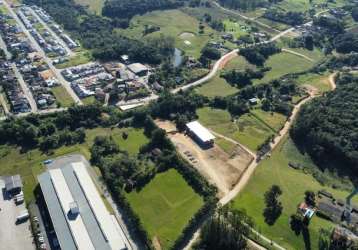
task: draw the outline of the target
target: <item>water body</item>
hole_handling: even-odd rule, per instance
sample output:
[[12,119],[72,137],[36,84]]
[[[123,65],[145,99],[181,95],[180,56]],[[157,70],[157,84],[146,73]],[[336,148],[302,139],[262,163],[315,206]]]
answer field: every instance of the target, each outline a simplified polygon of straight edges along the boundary
[[174,49],[173,60],[173,65],[175,68],[180,66],[182,64],[183,60],[183,55],[182,51],[176,48]]

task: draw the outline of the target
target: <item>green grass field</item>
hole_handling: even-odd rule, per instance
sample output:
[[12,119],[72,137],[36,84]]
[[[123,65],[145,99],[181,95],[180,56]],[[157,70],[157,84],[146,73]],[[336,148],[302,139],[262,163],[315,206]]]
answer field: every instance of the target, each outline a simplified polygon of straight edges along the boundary
[[[249,215],[254,219],[257,229],[268,238],[273,240],[282,246],[287,249],[305,249],[305,247],[302,235],[296,236],[291,230],[289,226],[289,216],[296,212],[298,204],[303,200],[305,191],[310,190],[317,191],[323,188],[334,194],[336,198],[344,198],[348,196],[347,192],[332,189],[328,187],[322,187],[310,174],[305,174],[300,170],[295,170],[287,166],[289,162],[300,163],[305,166],[312,165],[314,168],[314,164],[309,157],[301,154],[290,139],[283,141],[273,152],[271,157],[262,161],[255,171],[248,184],[234,201],[234,207],[245,209]],[[264,205],[264,193],[274,184],[280,185],[283,193],[280,199],[283,206],[283,211],[281,215],[273,226],[268,226],[264,221],[263,213]],[[333,224],[315,215],[311,221],[309,228],[311,244],[311,249],[318,249],[318,233],[320,228],[331,228]],[[353,199],[357,201],[357,196]]]
[[75,53],[77,54],[73,56],[74,57],[69,58],[69,61],[59,64],[55,65],[57,69],[62,69],[70,67],[79,66],[77,65],[85,64],[93,60],[92,56],[90,52],[85,50],[79,50],[81,51]]
[[200,208],[204,203],[202,198],[192,190],[181,175],[175,169],[171,169],[165,172],[157,174],[155,178],[149,183],[139,192],[133,191],[130,193],[126,194],[126,198],[135,212],[139,217],[145,229],[148,233],[151,239],[157,237],[163,249],[170,249],[170,248],[188,223],[190,219]]
[[82,99],[81,100],[84,105],[88,105],[92,104],[96,102],[96,100],[95,96],[90,96],[86,97]]
[[[143,129],[125,128],[122,129],[116,128],[112,130],[108,128],[95,128],[97,129],[86,130],[86,143],[69,146],[64,146],[53,151],[51,155],[44,154],[38,149],[31,150],[25,153],[21,152],[21,150],[12,146],[4,145],[0,145],[0,176],[5,175],[20,174],[23,180],[25,198],[27,202],[31,201],[34,197],[33,191],[37,183],[37,175],[38,175],[45,170],[42,162],[47,159],[53,158],[72,153],[79,153],[84,155],[89,161],[90,157],[90,147],[92,146],[94,138],[98,135],[112,135],[114,139],[118,144],[120,148],[125,150],[132,154],[138,153],[140,147],[148,142],[149,139],[143,134]],[[127,140],[124,140],[121,135],[123,131],[126,131],[129,135]]]
[[225,79],[220,77],[218,73],[215,77],[208,82],[197,88],[196,89],[197,93],[208,97],[212,97],[219,96],[223,97],[227,96],[232,95],[238,92],[237,88],[232,86],[228,83],[227,83]]
[[[269,137],[274,133],[273,129],[258,119],[253,115],[249,113],[242,116],[236,121],[232,122],[230,114],[226,110],[216,109],[207,107],[196,110],[199,117],[199,121],[204,125],[218,133],[233,139],[246,146],[251,150],[256,151],[258,146],[262,144]],[[266,121],[275,120],[270,118],[265,117]],[[278,124],[276,120],[274,124]],[[260,116],[264,117],[263,115]]]
[[329,77],[329,73],[326,73],[322,75],[318,74],[310,73],[298,77],[297,81],[300,86],[304,86],[307,85],[317,89],[319,93],[323,93],[331,90],[331,88],[328,77]]
[[88,7],[88,9],[92,12],[96,14],[101,15],[102,9],[104,5],[105,0],[75,0],[75,4],[76,3],[83,6]]
[[266,112],[261,109],[261,108],[257,108],[250,111],[256,118],[260,120],[275,131],[275,132],[279,132],[285,123],[287,119],[287,117],[279,113],[271,112]]
[[286,30],[286,29],[290,28],[290,26],[286,24],[278,22],[261,17],[257,19],[259,21],[277,30],[282,31]]
[[[154,11],[141,16],[135,16],[131,21],[130,27],[127,29],[119,29],[118,32],[125,36],[139,39],[143,39],[143,33],[145,25],[159,26],[161,30],[147,35],[144,37],[154,37],[163,34],[168,36],[172,36],[175,40],[175,46],[186,53],[189,56],[199,57],[201,49],[205,46],[208,41],[219,38],[218,32],[205,25],[204,34],[199,34],[199,21],[195,18],[186,14],[179,10],[167,10],[163,11]],[[188,41],[192,44],[185,44],[184,41]]]
[[309,61],[308,60],[293,54],[283,52],[272,56],[266,61],[265,66],[273,68],[270,71],[266,72],[264,78],[258,80],[254,80],[254,84],[257,84],[272,81],[270,80],[276,79],[282,76],[290,73],[294,73],[301,72],[307,70],[312,67],[314,63]]
[[72,98],[64,88],[65,87],[59,86],[52,88],[51,90],[55,97],[58,102],[60,103],[61,107],[69,107],[73,105],[74,104],[74,100]]
[[[291,11],[302,12],[307,11],[311,8],[315,9],[317,11],[321,11],[322,9],[313,6],[313,4],[316,4],[327,3],[327,1],[325,0],[316,0],[312,1],[312,5],[310,4],[308,0],[285,0],[283,1],[278,3],[277,6],[281,9],[282,9],[286,11]],[[341,6],[344,4],[345,0],[337,0],[335,1],[328,1],[329,5],[329,7]]]
[[[227,83],[225,79],[220,77],[220,71],[213,79],[199,87],[195,90],[200,94],[208,97],[223,96],[223,97],[234,94],[238,92],[237,88],[232,86],[228,83]],[[238,56],[233,59],[229,61],[225,67],[225,70],[229,70],[233,69],[242,70],[248,68],[255,68],[255,66],[247,62],[245,58],[241,56]]]

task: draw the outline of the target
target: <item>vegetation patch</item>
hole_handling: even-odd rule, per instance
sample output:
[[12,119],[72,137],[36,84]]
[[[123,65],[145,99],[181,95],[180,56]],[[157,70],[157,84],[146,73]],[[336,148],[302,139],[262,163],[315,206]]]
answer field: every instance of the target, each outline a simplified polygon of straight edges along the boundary
[[[350,193],[323,186],[310,175],[301,171],[289,167],[289,162],[294,162],[303,166],[308,167],[316,168],[310,158],[306,155],[302,155],[290,139],[284,139],[273,152],[270,158],[263,160],[257,168],[253,176],[246,187],[234,201],[234,208],[245,209],[250,217],[254,218],[257,230],[270,239],[271,239],[287,249],[305,249],[305,244],[302,235],[297,235],[290,229],[289,219],[291,215],[296,213],[298,204],[304,200],[304,195],[305,191],[310,190],[316,192],[324,188],[338,198],[345,199]],[[263,213],[265,207],[264,200],[264,193],[273,185],[277,185],[282,189],[282,194],[279,199],[283,207],[282,214],[271,227],[265,221]],[[310,249],[318,249],[319,230],[322,228],[326,229],[330,229],[335,225],[330,222],[314,215],[309,225]],[[357,196],[353,200],[357,202]]]
[[163,11],[154,11],[141,16],[136,16],[131,20],[129,28],[125,29],[120,29],[119,32],[125,36],[132,38],[140,39],[144,36],[146,27],[151,26],[156,26],[161,28],[158,31],[145,35],[145,37],[157,37],[162,34],[170,36],[175,39],[175,46],[179,49],[185,52],[186,55],[199,58],[201,49],[212,39],[219,38],[218,32],[205,25],[203,34],[199,34],[199,21],[195,18],[190,16],[179,10],[167,10]]
[[272,69],[264,74],[266,75],[261,79],[252,81],[256,84],[267,82],[273,80],[290,73],[295,73],[304,71],[309,69],[315,64],[306,59],[286,52],[281,52],[281,53],[271,56],[266,62],[265,66]]
[[103,0],[75,0],[76,3],[83,6],[88,7],[89,10],[94,13],[97,14],[101,15],[103,6],[105,1]]
[[60,106],[61,107],[69,107],[73,105],[74,103],[74,101],[65,88],[61,86],[58,86],[51,89],[51,90]]
[[197,110],[200,122],[204,125],[208,127],[218,133],[228,137],[246,146],[255,152],[261,144],[262,145],[268,138],[274,134],[274,131],[269,127],[250,113],[242,115],[238,120],[232,121],[231,115],[227,111],[219,109],[214,109],[206,107]]
[[192,217],[200,208],[204,203],[203,199],[197,194],[193,190],[185,181],[181,175],[175,169],[171,169],[166,172],[157,174],[155,178],[140,191],[133,191],[127,194],[126,197],[134,211],[139,217],[145,229],[152,240],[155,236],[158,239],[163,249],[168,249],[172,246]]

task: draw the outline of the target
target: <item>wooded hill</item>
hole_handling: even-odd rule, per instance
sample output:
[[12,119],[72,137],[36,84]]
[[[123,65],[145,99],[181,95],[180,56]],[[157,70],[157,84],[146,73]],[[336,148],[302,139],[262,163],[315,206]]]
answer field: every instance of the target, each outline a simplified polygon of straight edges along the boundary
[[317,98],[302,108],[297,119],[290,132],[293,139],[300,147],[303,150],[311,155],[321,168],[330,168],[338,173],[350,176],[353,180],[357,179],[358,167],[358,118],[357,114],[358,110],[358,86],[353,80],[349,83],[346,83],[338,86],[336,90],[322,97]]

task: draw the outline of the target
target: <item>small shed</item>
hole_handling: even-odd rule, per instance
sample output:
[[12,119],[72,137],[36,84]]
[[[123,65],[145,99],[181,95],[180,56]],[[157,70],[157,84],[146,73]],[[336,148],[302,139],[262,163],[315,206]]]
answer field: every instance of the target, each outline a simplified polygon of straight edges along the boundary
[[19,194],[21,191],[23,186],[22,181],[20,175],[16,175],[12,176],[9,176],[5,177],[5,188],[6,192],[11,194],[14,195]]

